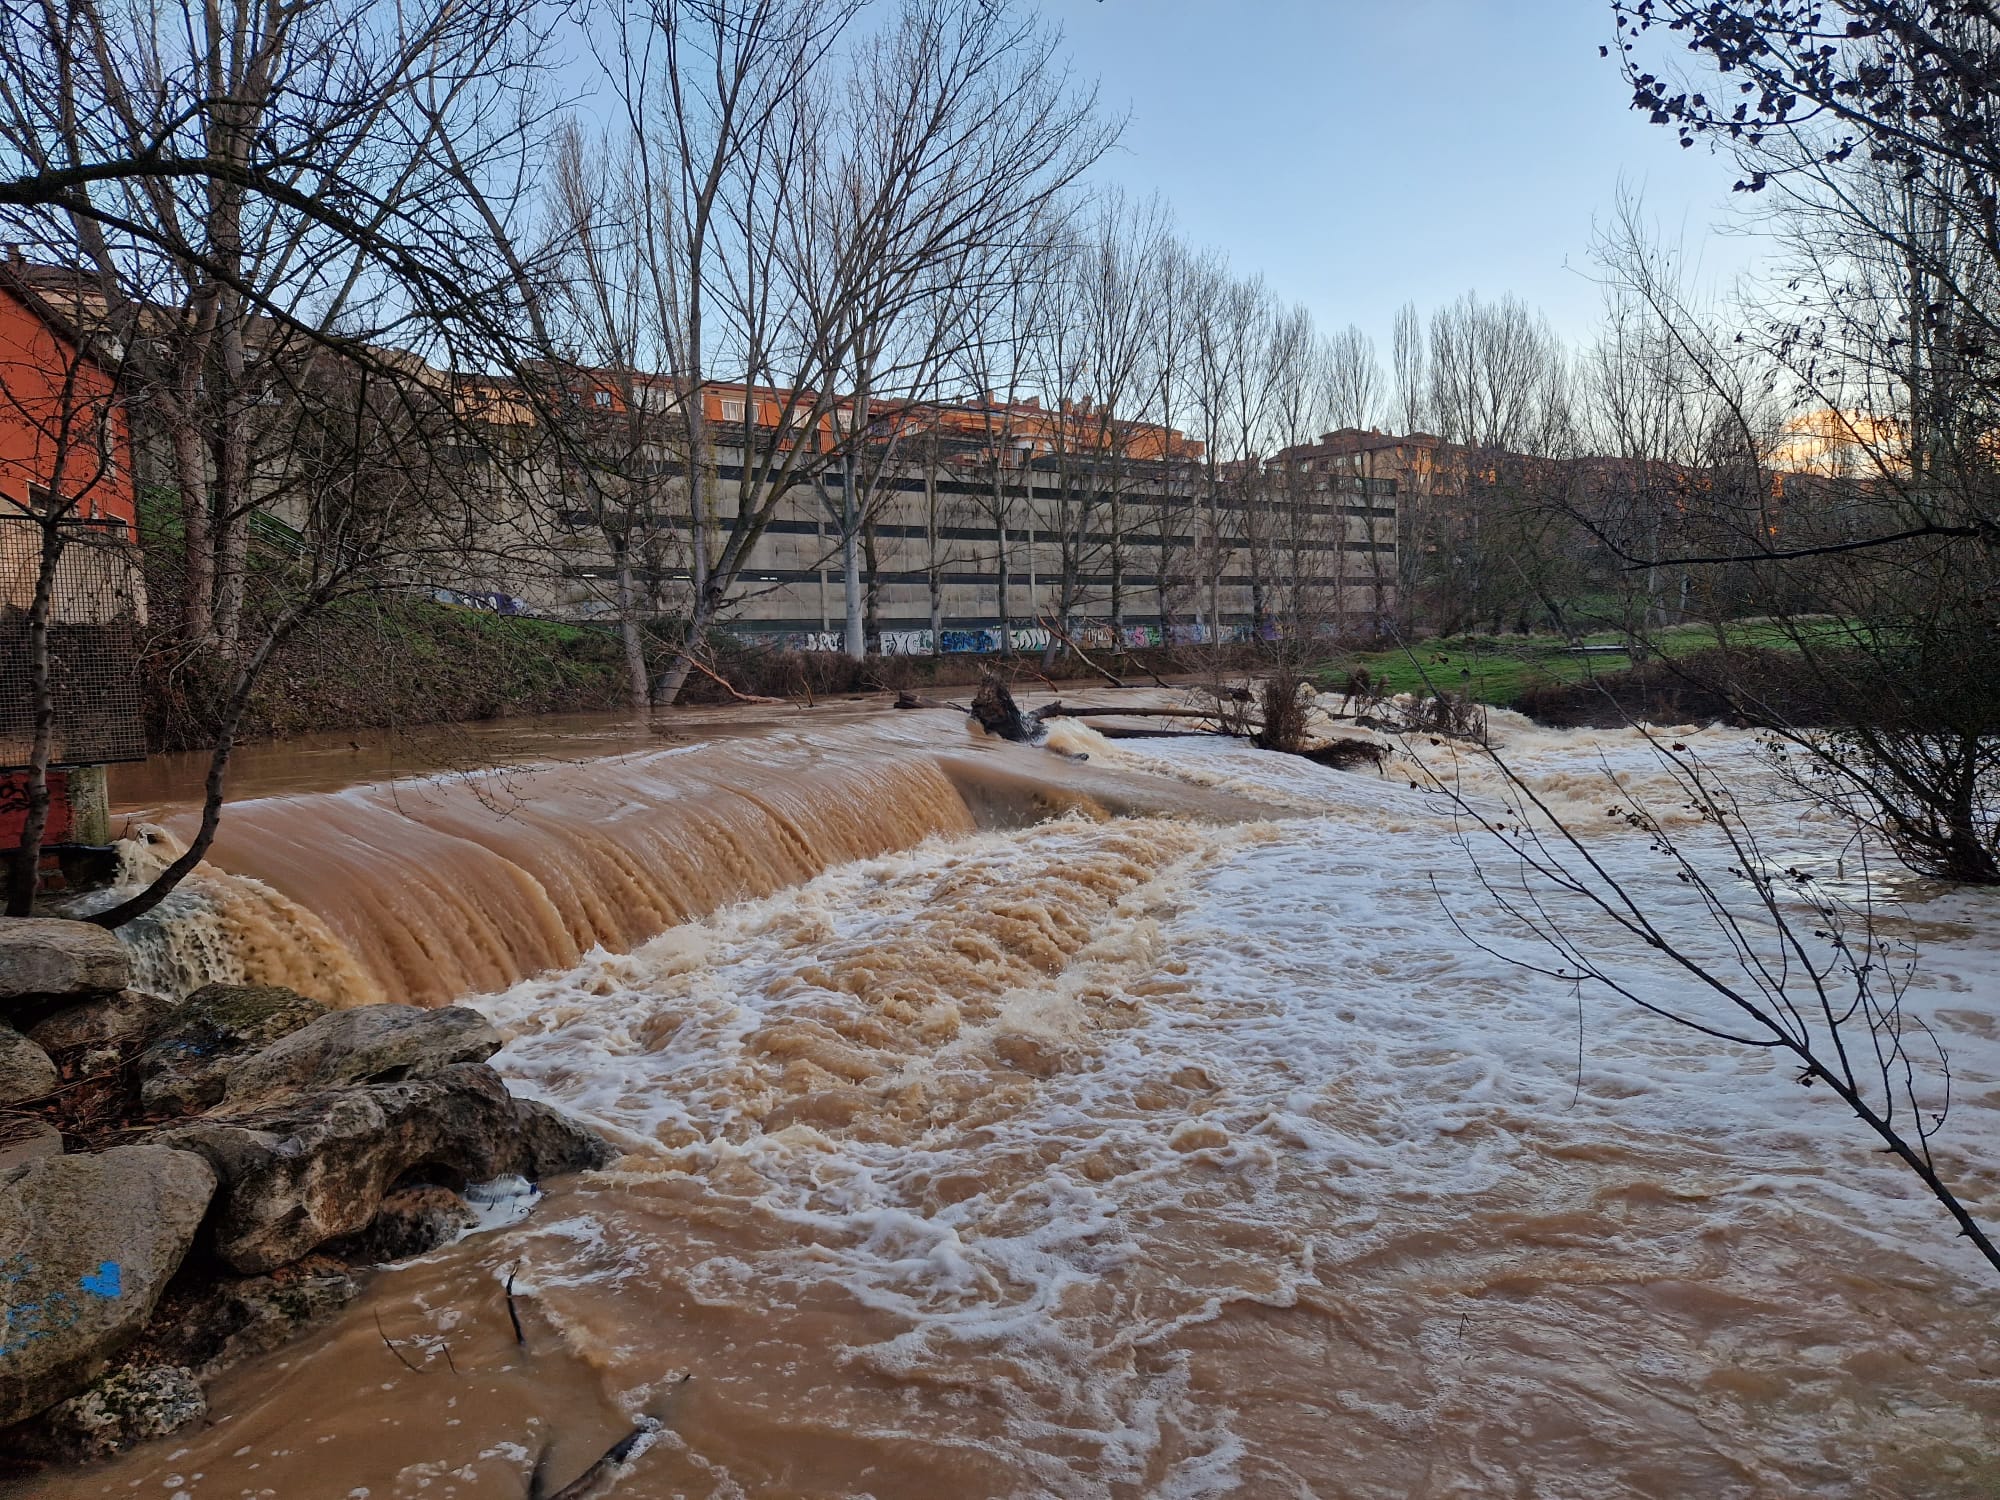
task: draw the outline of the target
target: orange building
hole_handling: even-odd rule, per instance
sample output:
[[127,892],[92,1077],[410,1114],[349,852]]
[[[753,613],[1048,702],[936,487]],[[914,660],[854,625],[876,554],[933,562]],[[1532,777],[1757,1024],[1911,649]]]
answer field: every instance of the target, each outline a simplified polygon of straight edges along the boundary
[[0,515],[47,511],[52,504],[67,510],[79,520],[129,528],[137,524],[129,427],[117,394],[115,378],[70,331],[19,266],[0,265]]
[[56,723],[49,777],[50,809],[43,840],[45,877],[59,877],[70,869],[63,849],[104,844],[109,835],[102,764],[144,754],[131,633],[145,609],[136,563],[136,510],[130,432],[115,376],[74,333],[36,280],[36,268],[0,263],[0,852],[18,845],[26,815],[26,772],[34,736],[35,708],[29,692],[29,626],[47,521],[58,517],[69,540],[58,565],[50,626]]
[[1115,417],[1089,401],[1061,401],[1057,407],[1045,407],[1037,396],[1005,403],[989,391],[974,399],[927,408],[940,431],[965,440],[993,439],[1027,459],[1062,452],[1077,454],[1097,451],[1132,460],[1152,462],[1168,459],[1200,459],[1204,444],[1187,438],[1182,432],[1161,425]]

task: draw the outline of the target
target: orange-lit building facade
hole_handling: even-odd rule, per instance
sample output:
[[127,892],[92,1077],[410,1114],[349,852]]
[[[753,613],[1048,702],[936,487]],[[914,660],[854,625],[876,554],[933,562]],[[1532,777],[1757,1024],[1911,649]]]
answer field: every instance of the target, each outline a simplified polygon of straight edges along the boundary
[[57,848],[105,842],[108,832],[102,763],[143,753],[131,630],[143,617],[143,591],[136,564],[136,495],[130,432],[114,373],[98,360],[15,265],[0,265],[0,855],[18,845],[26,815],[26,779],[35,722],[28,667],[29,625],[47,526],[59,523],[64,539],[50,603],[50,647],[54,662],[55,737],[52,743],[45,869],[56,880],[64,867]]
[[0,265],[0,515],[59,506],[81,520],[131,527],[136,520],[130,433],[112,373],[67,334],[33,288],[9,268]]
[[[831,644],[845,614],[839,514],[849,458],[867,497],[868,613],[886,650],[929,650],[940,637],[962,649],[991,649],[1005,621],[1016,645],[1038,642],[1037,619],[1065,612],[1095,639],[1119,629],[1134,643],[1245,630],[1255,623],[1253,567],[1242,554],[1246,489],[1232,480],[1215,496],[1202,445],[1170,427],[1120,418],[1088,402],[1002,401],[988,394],[951,402],[827,402],[775,388],[720,382],[702,388],[711,556],[736,514],[745,441],[762,450],[808,443],[818,457],[776,505],[744,566],[727,621],[740,632],[811,646]],[[610,517],[651,606],[672,614],[689,595],[694,563],[687,513],[685,398],[671,383],[578,370],[560,377],[561,399],[611,458],[609,470],[641,478],[618,489]],[[588,619],[612,614],[620,565],[602,523],[608,491],[602,478],[552,472],[540,484],[562,495],[548,507],[559,523],[545,574],[523,569],[458,585],[481,597],[497,595],[536,611]],[[1383,570],[1375,559],[1333,558],[1352,569],[1352,609],[1366,614],[1384,599]],[[504,424],[531,424],[528,403],[489,385],[480,397]],[[1393,552],[1393,528],[1376,525],[1359,541],[1325,543],[1327,551]],[[1393,516],[1393,485],[1378,484],[1376,515]]]

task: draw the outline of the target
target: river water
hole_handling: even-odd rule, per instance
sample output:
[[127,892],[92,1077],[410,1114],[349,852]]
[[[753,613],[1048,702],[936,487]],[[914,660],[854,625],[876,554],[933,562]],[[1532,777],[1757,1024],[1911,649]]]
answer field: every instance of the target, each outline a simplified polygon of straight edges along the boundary
[[[1387,775],[1340,773],[1224,741],[1109,741],[1081,725],[1057,731],[1059,754],[974,740],[954,715],[843,712],[807,722],[761,720],[671,747],[604,738],[555,765],[544,747],[503,773],[262,795],[230,811],[214,874],[151,939],[157,971],[288,975],[355,1002],[386,996],[474,1003],[510,1037],[497,1062],[516,1088],[593,1120],[628,1153],[614,1169],[557,1184],[528,1220],[385,1273],[335,1326],[218,1382],[209,1427],[34,1490],[50,1496],[525,1497],[539,1457],[552,1494],[637,1423],[655,1425],[605,1494],[663,1497],[1989,1496],[2000,1490],[2000,1285],[1838,1106],[1768,1054],[1671,1025],[1630,1002],[1507,963],[1537,956],[1497,905],[1512,867],[1394,762]],[[1900,890],[1882,931],[1921,953],[1904,1005],[1949,1046],[1954,1096],[1938,1157],[1988,1223],[2000,1215],[2000,949],[1991,895]],[[1671,826],[1674,784],[1635,733],[1552,733],[1500,716],[1502,752],[1681,943],[1722,960],[1727,947],[1646,835],[1609,811],[1651,799]],[[1862,885],[1828,827],[1769,792],[1746,736],[1710,729],[1680,739],[1749,798],[1777,857]],[[1649,1000],[1704,1011],[1685,981],[1614,931],[1573,926]],[[516,1344],[503,1292],[511,1278],[526,1340]],[[1468,796],[1502,790],[1474,763]]]

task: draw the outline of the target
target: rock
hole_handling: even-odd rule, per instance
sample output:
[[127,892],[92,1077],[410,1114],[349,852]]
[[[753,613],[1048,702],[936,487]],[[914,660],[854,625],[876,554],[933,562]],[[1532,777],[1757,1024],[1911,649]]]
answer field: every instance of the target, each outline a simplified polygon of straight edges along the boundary
[[327,1006],[282,987],[210,984],[194,992],[177,1008],[170,1027],[137,1059],[141,1103],[155,1113],[189,1114],[205,1109],[222,1100],[229,1071],[247,1056],[328,1014]]
[[10,1027],[0,1025],[0,1106],[12,1105],[21,1101],[40,1098],[55,1089],[59,1081],[57,1069],[46,1052]]
[[290,1097],[237,1114],[213,1115],[165,1128],[154,1139],[205,1156],[221,1180],[214,1226],[216,1252],[230,1268],[249,1275],[271,1270],[335,1238],[359,1231],[374,1218],[386,1193],[415,1176],[456,1186],[517,1171],[525,1149],[520,1109],[490,1067],[458,1063],[425,1078]]
[[430,1075],[455,1064],[483,1062],[502,1046],[502,1037],[478,1012],[459,1007],[430,1008],[386,1004],[334,1011],[293,1032],[236,1065],[228,1075],[223,1102],[232,1113],[247,1102],[359,1083],[399,1082]]
[[61,1155],[30,1161],[0,1185],[0,1384],[0,1425],[16,1422],[76,1393],[142,1329],[163,1289],[182,1262],[215,1192],[216,1173],[197,1155],[153,1145],[119,1147],[96,1155]]
[[53,918],[0,918],[0,1015],[43,1009],[51,1002],[119,991],[131,982],[131,954],[110,931],[91,923]]
[[595,1132],[553,1107],[537,1101],[516,1100],[520,1146],[515,1170],[532,1180],[580,1171],[601,1169],[617,1159],[619,1151]]
[[326,1320],[360,1293],[362,1281],[344,1265],[325,1256],[310,1256],[267,1275],[208,1280],[183,1276],[166,1292],[141,1338],[127,1354],[127,1363],[185,1365],[205,1382],[236,1363],[279,1347],[309,1327]]
[[106,1044],[86,1048],[63,1058],[63,1066],[67,1076],[72,1079],[91,1078],[109,1074],[121,1069],[126,1059],[125,1051],[115,1044]]
[[399,1190],[385,1197],[374,1219],[361,1231],[329,1242],[325,1252],[359,1264],[377,1264],[424,1255],[454,1240],[478,1223],[478,1215],[456,1192],[440,1186],[424,1185]]
[[63,1154],[63,1137],[59,1129],[43,1120],[28,1116],[15,1116],[0,1119],[0,1176],[10,1169],[42,1158]]
[[178,1432],[207,1416],[207,1402],[201,1385],[192,1371],[176,1365],[121,1369],[107,1375],[83,1392],[55,1405],[15,1435],[15,1445],[35,1457],[76,1462],[104,1459],[147,1441]]
[[125,990],[64,1006],[27,1029],[26,1035],[46,1051],[55,1053],[130,1041],[164,1026],[176,1008],[163,998],[132,990]]

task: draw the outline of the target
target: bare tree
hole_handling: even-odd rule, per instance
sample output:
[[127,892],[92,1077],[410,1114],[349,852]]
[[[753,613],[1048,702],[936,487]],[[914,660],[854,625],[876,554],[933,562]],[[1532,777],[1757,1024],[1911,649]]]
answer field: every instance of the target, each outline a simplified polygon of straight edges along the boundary
[[[1863,821],[1916,870],[1981,884],[2000,880],[2000,765],[1992,752],[2000,708],[1984,665],[1994,650],[1990,601],[2000,581],[1993,430],[2000,406],[2000,244],[1992,231],[1993,175],[2000,156],[1991,110],[2000,35],[1981,9],[1911,0],[1761,8],[1676,2],[1650,11],[1615,6],[1634,103],[1690,140],[1706,138],[1730,155],[1785,256],[1784,274],[1712,344],[1686,338],[1698,374],[1744,433],[1758,425],[1732,374],[1747,347],[1787,424],[1714,504],[1699,508],[1700,529],[1660,547],[1625,545],[1621,562],[1636,574],[1686,573],[1712,594],[1758,599],[1784,639],[1789,682],[1779,692],[1740,666],[1712,674],[1705,686],[1782,732],[1800,783]],[[1649,31],[1670,24],[1698,67],[1724,69],[1744,80],[1740,107],[1716,108],[1702,82],[1649,71]],[[1696,323],[1654,257],[1629,245],[1617,268],[1667,328]]]
[[1400,432],[1407,434],[1423,431],[1431,420],[1427,405],[1427,383],[1428,359],[1422,321],[1414,303],[1406,303],[1397,309],[1394,322],[1392,357],[1393,411],[1395,424]]
[[[422,9],[324,1],[268,11],[180,5],[139,11],[82,1],[64,9],[6,13],[15,53],[0,138],[15,164],[46,174],[67,167],[73,180],[53,205],[27,210],[10,235],[92,275],[96,302],[122,347],[147,425],[160,434],[180,501],[187,641],[230,660],[239,648],[251,517],[266,500],[258,427],[274,396],[319,354],[352,358],[384,345],[441,352],[446,329],[468,365],[488,355],[520,288],[490,244],[494,209],[517,191],[535,117],[526,86],[539,43],[518,6],[502,3]],[[222,164],[213,172],[98,176],[85,163],[139,152]],[[285,163],[282,183],[266,181],[272,161]]]
[[1029,345],[1044,315],[1043,304],[1053,286],[1055,247],[1064,241],[1058,204],[1052,202],[1016,246],[996,252],[1003,268],[997,295],[975,306],[953,360],[958,375],[978,393],[972,403],[979,423],[971,447],[953,453],[947,463],[963,483],[978,486],[977,513],[994,535],[995,610],[1003,654],[1013,651],[1014,532],[1018,522],[1033,519],[1024,502],[1031,498],[1033,463],[1040,442],[1039,393],[1030,409]]
[[[1664,904],[1646,882],[1618,873],[1596,839],[1580,834],[1496,748],[1483,745],[1473,756],[1500,775],[1499,798],[1464,782],[1459,754],[1407,743],[1423,782],[1455,812],[1482,884],[1515,936],[1539,946],[1540,959],[1472,932],[1462,914],[1446,911],[1461,933],[1496,956],[1561,982],[1599,987],[1659,1017],[1716,1040],[1777,1055],[1794,1068],[1800,1085],[1827,1088],[1919,1182],[1983,1259],[2000,1271],[2000,1250],[1952,1182],[1965,1168],[1934,1149],[1951,1104],[1951,1071],[1942,1040],[1904,1000],[1915,966],[1914,948],[1893,935],[1866,894],[1853,900],[1775,855],[1754,813],[1761,801],[1682,743],[1648,735],[1676,789],[1669,808],[1621,792],[1611,813],[1650,848],[1681,898]],[[1858,840],[1846,850],[1867,887],[1869,846]]]
[[[646,625],[657,614],[663,565],[685,535],[670,515],[663,481],[686,419],[682,391],[658,375],[657,355],[668,345],[651,257],[661,249],[646,233],[657,220],[642,200],[647,190],[630,154],[616,155],[611,141],[590,141],[573,125],[561,136],[552,181],[553,249],[562,268],[551,302],[560,309],[559,360],[552,363],[545,408],[553,428],[550,457],[556,467],[558,506],[595,530],[611,555],[611,599],[626,662],[629,703],[639,712],[651,704]],[[544,308],[545,326],[556,309]]]
[[421,557],[468,546],[462,507],[438,500],[459,478],[439,457],[475,441],[449,370],[519,367],[519,315],[532,283],[505,238],[541,134],[532,68],[541,40],[522,9],[508,4],[421,7],[314,3],[267,11],[172,5],[139,10],[80,2],[66,7],[7,8],[0,85],[0,150],[14,186],[4,196],[5,236],[47,264],[68,269],[58,313],[84,343],[120,351],[120,391],[137,436],[142,497],[163,488],[177,504],[142,512],[155,588],[179,592],[178,669],[212,682],[212,763],[199,833],[153,885],[95,919],[114,926],[152,907],[201,859],[214,835],[237,726],[270,654],[304,620],[350,589],[403,585],[422,575]]
[[[1147,356],[1151,376],[1144,411],[1167,432],[1196,425],[1186,411],[1200,305],[1195,294],[1201,282],[1199,260],[1177,236],[1166,234],[1151,264],[1153,276],[1148,298],[1152,308]],[[1161,456],[1154,592],[1164,642],[1173,643],[1177,597],[1184,583],[1183,536],[1191,536],[1193,521],[1189,500],[1196,489],[1197,462],[1186,448],[1171,448]]]
[[1368,429],[1376,422],[1383,399],[1383,378],[1373,341],[1354,324],[1325,336],[1321,365],[1326,386],[1324,400],[1329,422],[1336,428]]
[[[700,401],[689,401],[694,577],[684,640],[655,686],[656,702],[674,700],[705,632],[721,617],[753,549],[791,493],[842,462],[871,426],[861,405],[893,390],[909,346],[898,339],[940,290],[940,268],[970,264],[979,248],[1007,244],[1108,146],[1112,133],[1059,67],[1054,36],[1003,6],[972,0],[908,0],[881,28],[853,42],[844,82],[821,66],[854,10],[781,0],[657,0],[644,27],[622,33],[617,46],[621,85],[642,156],[671,155],[650,174],[678,180],[684,256],[674,267],[684,353],[678,379],[692,393],[707,390],[719,368],[746,389],[733,432],[709,434]],[[726,442],[737,477],[726,506],[706,499],[715,449]],[[857,397],[848,391],[861,371],[890,384]]]

